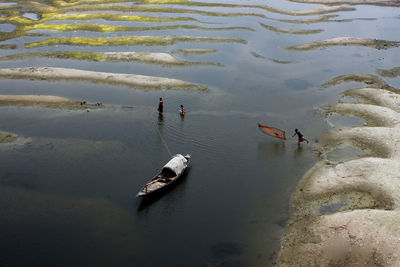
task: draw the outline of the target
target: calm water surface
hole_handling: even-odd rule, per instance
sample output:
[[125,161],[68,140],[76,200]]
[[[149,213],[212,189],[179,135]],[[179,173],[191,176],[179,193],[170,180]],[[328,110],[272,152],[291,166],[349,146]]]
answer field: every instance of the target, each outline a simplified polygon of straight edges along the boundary
[[[73,32],[37,31],[54,37],[69,36],[84,36],[93,38],[129,35],[180,35],[240,38],[246,40],[248,44],[202,42],[177,44],[169,46],[103,46],[99,47],[63,45],[24,49],[22,44],[50,38],[29,36],[6,40],[1,44],[17,44],[17,50],[0,50],[0,56],[21,53],[43,51],[137,51],[168,52],[188,48],[216,49],[217,53],[201,55],[175,55],[182,60],[216,62],[224,66],[163,67],[149,64],[97,62],[36,58],[0,62],[0,67],[50,66],[109,72],[128,73],[176,78],[209,86],[209,92],[177,91],[148,91],[108,85],[73,82],[55,82],[0,79],[0,94],[30,94],[55,95],[105,104],[104,110],[70,111],[39,108],[0,107],[0,130],[19,134],[25,139],[15,146],[0,145],[0,247],[2,254],[0,266],[72,266],[270,266],[279,248],[279,240],[287,220],[290,194],[301,177],[319,159],[311,148],[330,127],[318,110],[321,105],[336,101],[339,93],[350,85],[322,89],[321,84],[338,75],[349,73],[375,73],[375,68],[393,68],[400,59],[399,49],[381,50],[359,47],[336,47],[306,52],[286,51],[283,47],[341,36],[366,37],[399,41],[398,29],[399,21],[395,9],[369,6],[357,6],[355,11],[337,13],[339,19],[372,18],[377,20],[356,20],[345,23],[290,24],[253,16],[239,17],[212,17],[195,14],[144,13],[143,16],[190,16],[201,21],[186,23],[212,27],[251,27],[255,31],[241,30],[212,31],[196,30],[169,30],[105,33],[77,31]],[[146,201],[135,198],[135,194],[170,158],[155,128],[161,132],[172,153],[192,154],[190,166],[180,183],[163,194]],[[250,8],[231,8],[189,7],[206,11],[259,13],[274,19],[302,19],[310,17],[293,17]],[[231,1],[236,4],[257,4],[292,10],[320,7],[281,1]],[[302,35],[280,34],[261,27],[260,22],[271,26],[298,29],[324,29],[320,34]],[[257,122],[286,130],[289,138],[283,141],[263,135],[257,128]],[[299,128],[312,143],[298,147],[295,138],[290,138],[294,128]],[[96,20],[85,22],[131,26],[153,26],[158,24]],[[160,117],[156,111],[159,96],[165,100],[164,114]],[[189,111],[183,119],[177,114],[180,103]],[[385,80],[393,86],[400,86],[397,78]],[[70,23],[74,21],[52,21],[51,23]],[[278,63],[274,60],[292,62],[287,64]],[[5,25],[3,31],[13,27]]]

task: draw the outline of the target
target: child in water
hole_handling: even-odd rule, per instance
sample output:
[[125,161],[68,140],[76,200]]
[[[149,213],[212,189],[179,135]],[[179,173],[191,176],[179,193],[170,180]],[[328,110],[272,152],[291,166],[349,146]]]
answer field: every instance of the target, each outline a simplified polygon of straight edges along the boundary
[[305,138],[301,132],[300,132],[296,127],[295,132],[292,137],[294,137],[297,133],[298,139],[298,144],[299,146],[301,142],[306,141],[308,143],[310,142],[306,139]]
[[185,115],[186,111],[183,106],[184,105],[180,105],[180,115],[183,116]]

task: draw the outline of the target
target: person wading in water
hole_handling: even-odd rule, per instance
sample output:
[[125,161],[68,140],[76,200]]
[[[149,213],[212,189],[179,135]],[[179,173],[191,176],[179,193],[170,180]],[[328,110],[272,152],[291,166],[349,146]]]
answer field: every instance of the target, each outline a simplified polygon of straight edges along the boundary
[[163,102],[162,98],[160,98],[158,108],[158,110],[161,114],[163,111]]
[[300,143],[306,141],[308,143],[310,142],[306,139],[305,138],[301,132],[300,132],[296,127],[295,132],[292,137],[294,137],[297,133],[298,139],[298,145],[300,145]]
[[180,115],[183,116],[185,115],[186,111],[183,106],[184,105],[180,105]]

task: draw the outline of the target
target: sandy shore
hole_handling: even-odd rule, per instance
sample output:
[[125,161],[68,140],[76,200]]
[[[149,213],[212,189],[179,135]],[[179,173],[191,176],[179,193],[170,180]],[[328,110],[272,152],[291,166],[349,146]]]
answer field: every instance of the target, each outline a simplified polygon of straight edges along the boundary
[[[325,86],[332,86],[343,82],[356,80],[371,85],[380,85],[387,88],[375,87],[349,89],[343,92],[344,96],[356,99],[357,103],[339,103],[325,107],[328,111],[347,116],[354,116],[364,119],[367,126],[339,129],[328,133],[323,141],[316,146],[324,160],[318,163],[304,175],[292,196],[291,203],[291,217],[281,242],[281,249],[278,261],[278,266],[397,266],[400,261],[400,195],[400,162],[400,91],[388,85],[383,81],[372,75],[355,74],[339,76],[326,83]],[[347,147],[355,147],[364,151],[364,157],[338,162],[328,160],[326,153],[332,150]]]
[[181,80],[159,77],[130,74],[111,73],[88,71],[83,70],[62,68],[44,67],[32,67],[28,68],[6,68],[0,69],[0,78],[5,79],[29,79],[53,81],[79,81],[117,85],[123,85],[138,89],[153,89],[160,90],[164,89],[185,90],[199,90],[206,91],[207,87],[197,84],[186,82]]

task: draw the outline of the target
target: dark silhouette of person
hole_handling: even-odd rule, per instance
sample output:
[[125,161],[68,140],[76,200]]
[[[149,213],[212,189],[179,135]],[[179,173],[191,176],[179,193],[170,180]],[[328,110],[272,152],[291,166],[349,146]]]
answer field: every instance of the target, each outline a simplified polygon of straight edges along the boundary
[[158,110],[161,114],[163,111],[163,102],[162,98],[160,98],[158,108]]
[[298,145],[300,145],[300,143],[306,141],[308,144],[309,142],[300,131],[299,132],[297,128],[296,127],[295,132],[292,137],[294,137],[296,134],[298,137]]

